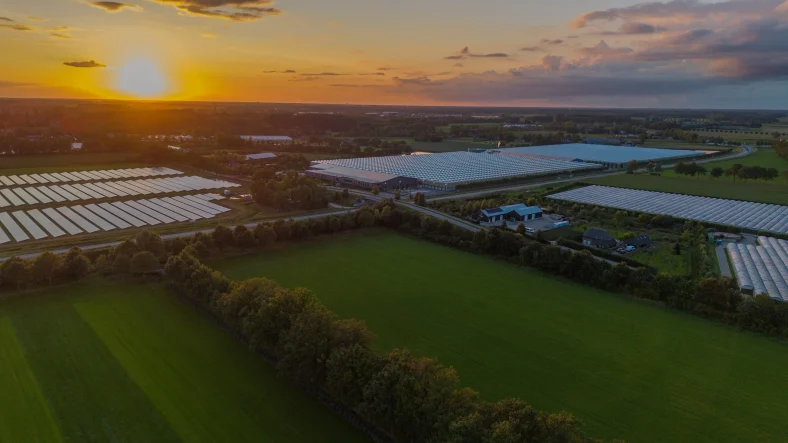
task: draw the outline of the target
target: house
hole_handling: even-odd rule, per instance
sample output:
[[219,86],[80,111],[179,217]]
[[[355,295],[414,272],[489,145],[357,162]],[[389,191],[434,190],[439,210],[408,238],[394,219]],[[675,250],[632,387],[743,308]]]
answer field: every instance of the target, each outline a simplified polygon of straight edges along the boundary
[[184,148],[177,146],[172,145],[168,145],[167,148],[171,150],[187,153],[191,152],[191,150],[187,148]]
[[646,248],[654,246],[653,242],[647,235],[643,234],[629,239],[625,242],[627,246],[632,246],[636,248]]
[[83,143],[79,142],[75,142],[71,143],[71,150],[74,151],[81,151],[82,149]]
[[613,248],[617,246],[617,242],[613,236],[608,232],[599,228],[590,228],[584,232],[582,236],[582,243],[585,245],[600,248]]
[[543,211],[537,206],[530,207],[522,203],[481,210],[478,217],[479,221],[484,224],[495,225],[499,225],[505,220],[508,222],[522,222],[543,218]]

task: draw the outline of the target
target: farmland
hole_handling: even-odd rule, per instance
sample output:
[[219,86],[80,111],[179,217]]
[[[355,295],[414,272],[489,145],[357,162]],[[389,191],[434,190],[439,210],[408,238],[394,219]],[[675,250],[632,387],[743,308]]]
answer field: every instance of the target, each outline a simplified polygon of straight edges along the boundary
[[779,441],[788,431],[788,422],[774,419],[788,414],[782,393],[788,386],[780,371],[762,371],[755,368],[780,368],[788,364],[788,350],[784,345],[682,314],[557,279],[491,259],[460,252],[386,231],[368,232],[281,246],[262,253],[237,257],[217,263],[219,269],[236,279],[266,275],[287,286],[303,286],[313,289],[321,300],[342,317],[362,318],[378,336],[378,351],[404,346],[418,355],[432,356],[456,368],[463,384],[479,389],[485,398],[521,397],[537,407],[551,411],[566,410],[582,417],[589,435],[638,441]]
[[95,280],[0,303],[0,388],[4,392],[0,402],[0,434],[5,442],[216,442],[288,441],[299,442],[328,441],[362,442],[365,438],[315,400],[295,388],[275,373],[273,368],[231,338],[209,320],[157,286],[142,286]]
[[126,153],[72,153],[67,155],[61,154],[38,155],[32,156],[12,156],[2,157],[0,164],[0,174],[4,175],[34,173],[43,173],[63,171],[113,169],[143,167],[147,165],[135,161],[136,154]]
[[497,148],[497,142],[476,142],[469,140],[461,139],[445,140],[441,142],[419,142],[412,139],[404,138],[388,138],[387,140],[395,141],[396,140],[403,140],[407,142],[413,151],[434,152],[446,152],[465,151],[468,149],[480,148],[485,149],[492,149]]

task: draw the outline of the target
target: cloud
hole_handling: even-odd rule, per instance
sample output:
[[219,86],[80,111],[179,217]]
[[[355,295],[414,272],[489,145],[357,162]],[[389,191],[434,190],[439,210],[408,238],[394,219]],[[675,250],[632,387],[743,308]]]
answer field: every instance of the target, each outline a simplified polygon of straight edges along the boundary
[[470,52],[469,48],[467,46],[463,48],[456,54],[444,57],[444,59],[449,60],[462,60],[468,58],[509,58],[509,54],[505,53],[493,53],[479,54]]
[[137,10],[141,10],[142,8],[136,5],[112,1],[96,1],[88,3],[91,5],[98,8],[103,9],[108,12],[118,12],[124,9]]
[[66,34],[53,32],[50,35],[55,38],[66,39],[71,39],[71,36]]
[[272,74],[276,73],[281,74],[293,74],[297,71],[288,69],[288,70],[279,71],[273,70],[262,71],[264,72],[262,73],[268,74]]
[[57,32],[62,31],[66,31],[70,30],[70,27],[68,26],[58,26],[50,28],[51,31]]
[[603,40],[593,47],[582,48],[577,52],[584,56],[612,56],[629,54],[635,52],[630,48],[623,47],[621,48],[615,48],[611,47]]
[[396,85],[402,86],[413,85],[430,85],[434,83],[429,77],[425,76],[421,76],[419,77],[411,78],[407,78],[393,77],[392,79]]
[[462,63],[456,63],[452,66],[459,67],[464,67],[464,64]]
[[216,38],[217,36],[215,34],[211,33],[202,33],[201,36],[205,38]]
[[93,60],[89,61],[73,62],[64,62],[63,64],[67,66],[78,68],[105,68],[106,65],[98,63]]
[[323,72],[319,73],[305,73],[299,74],[302,76],[340,76],[347,75],[349,74],[330,72]]
[[13,22],[15,21],[7,17],[0,17],[0,21],[9,22]]
[[545,55],[541,60],[542,66],[546,69],[550,71],[556,71],[560,70],[563,57],[559,56],[551,55]]
[[383,85],[360,84],[330,84],[327,86],[331,87],[350,88],[379,88],[386,87]]
[[357,75],[364,76],[383,76],[387,75],[383,72],[374,72],[372,73],[360,73]]
[[153,0],[161,3],[171,5],[189,15],[225,19],[235,21],[256,21],[271,16],[275,16],[281,14],[280,10],[269,6],[273,2],[270,0]]
[[27,25],[21,24],[0,24],[0,29],[7,29],[17,31],[31,31],[35,30],[35,28]]
[[379,71],[388,71],[394,69],[390,67],[380,67],[376,69]]
[[[28,16],[27,18],[32,21],[40,22],[44,22],[48,21],[47,19],[34,16]],[[1,16],[0,19],[2,19]]]
[[552,40],[548,39],[544,39],[540,41],[542,42],[540,43],[551,45],[559,45],[564,43],[564,40],[558,39],[554,39]]
[[652,25],[640,22],[626,22],[620,27],[618,31],[607,31],[602,33],[602,35],[646,35],[664,31],[665,28]]
[[674,0],[666,2],[656,2],[644,3],[627,7],[593,11],[579,16],[570,26],[576,28],[583,28],[591,23],[601,21],[651,19],[669,19],[673,20],[682,19],[702,18],[721,14],[747,16],[759,15],[764,12],[774,10],[785,0],[732,0],[710,3],[702,3],[698,0]]
[[535,52],[542,51],[542,49],[540,47],[536,46],[527,46],[529,47],[524,47],[520,48],[520,51],[529,52]]
[[295,77],[288,80],[288,81],[293,82],[306,82],[319,80],[322,78],[320,77],[310,76],[312,77]]

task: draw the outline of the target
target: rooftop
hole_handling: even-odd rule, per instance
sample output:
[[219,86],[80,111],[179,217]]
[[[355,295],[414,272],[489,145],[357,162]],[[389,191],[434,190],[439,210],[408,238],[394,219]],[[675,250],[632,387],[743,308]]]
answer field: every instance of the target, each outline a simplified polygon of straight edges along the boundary
[[557,158],[569,158],[592,162],[617,163],[626,163],[632,160],[639,162],[675,158],[699,157],[706,154],[702,151],[632,147],[576,143],[543,146],[508,148],[500,149],[503,154],[530,156],[545,156]]
[[497,208],[493,208],[487,209],[480,211],[486,216],[490,216],[495,214],[504,213],[508,213],[513,211],[521,216],[525,216],[535,214],[542,213],[542,210],[538,207],[535,206],[531,207],[521,203],[518,204],[503,206]]
[[253,160],[266,159],[275,158],[278,156],[272,153],[257,153],[255,154],[249,154],[244,157],[248,160]]
[[371,183],[379,183],[398,178],[399,176],[395,175],[357,169],[334,165],[319,165],[320,167],[312,169],[311,171],[322,176],[330,176],[340,178],[350,178],[360,182]]
[[482,154],[466,152],[451,152],[424,155],[389,156],[381,157],[324,160],[315,163],[320,164],[327,164],[414,178],[429,183],[458,184],[493,180],[524,176],[557,173],[565,171],[595,168],[596,165],[546,158],[533,158],[522,156],[512,156],[493,154]]

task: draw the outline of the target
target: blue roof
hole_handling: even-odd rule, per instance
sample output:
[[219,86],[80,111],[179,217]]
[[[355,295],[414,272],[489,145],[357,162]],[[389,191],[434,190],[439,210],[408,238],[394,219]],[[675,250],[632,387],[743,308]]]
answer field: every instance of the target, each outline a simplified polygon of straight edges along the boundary
[[530,207],[526,205],[521,203],[512,205],[502,206],[498,208],[494,208],[486,209],[481,211],[485,216],[496,215],[494,214],[515,212],[521,216],[525,216],[544,212],[538,207]]
[[501,153],[520,155],[549,156],[563,158],[578,159],[591,162],[624,163],[634,160],[639,162],[672,158],[697,157],[706,155],[703,151],[631,147],[605,145],[570,143],[570,144],[509,148],[501,149]]

